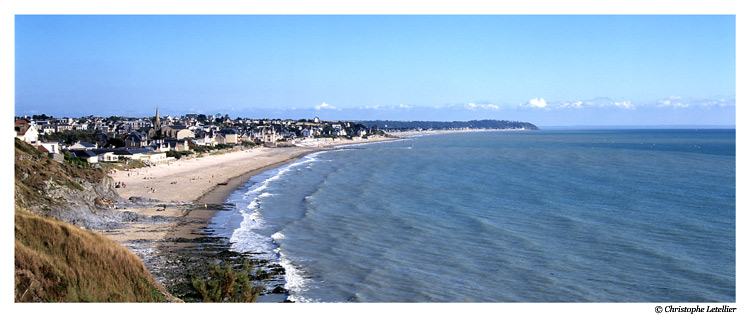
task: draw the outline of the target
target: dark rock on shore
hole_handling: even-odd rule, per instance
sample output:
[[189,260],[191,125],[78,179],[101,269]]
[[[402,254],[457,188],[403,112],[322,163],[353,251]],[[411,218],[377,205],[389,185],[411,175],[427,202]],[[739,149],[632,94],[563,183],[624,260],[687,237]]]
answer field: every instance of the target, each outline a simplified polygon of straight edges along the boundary
[[[145,264],[156,280],[166,287],[170,293],[186,302],[201,302],[201,296],[192,286],[191,279],[196,278],[205,278],[209,276],[210,266],[215,263],[230,263],[236,268],[240,268],[246,259],[262,272],[250,278],[252,282],[265,285],[265,290],[261,295],[275,294],[286,298],[288,292],[284,287],[285,282],[284,277],[285,271],[280,265],[266,260],[259,259],[251,254],[232,251],[228,239],[206,235],[195,239],[178,238],[161,241],[131,241],[128,247],[141,257]],[[160,243],[158,249],[152,248],[156,242]]]
[[159,203],[162,201],[158,200],[149,198],[134,196],[130,197],[129,196],[128,200],[134,203]]

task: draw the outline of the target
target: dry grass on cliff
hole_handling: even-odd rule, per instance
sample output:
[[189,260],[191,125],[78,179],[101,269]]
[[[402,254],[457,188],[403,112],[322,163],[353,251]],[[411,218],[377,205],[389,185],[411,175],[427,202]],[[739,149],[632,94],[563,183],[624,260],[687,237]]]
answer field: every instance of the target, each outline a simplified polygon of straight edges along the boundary
[[15,302],[165,302],[164,288],[155,282],[138,257],[127,249],[97,233],[84,230],[53,219],[41,216],[17,209],[15,215]]
[[15,139],[15,203],[26,208],[53,205],[59,203],[52,200],[46,195],[47,184],[51,183],[79,190],[84,190],[80,182],[85,181],[97,183],[107,176],[103,169],[85,168],[72,165],[65,162],[58,162],[49,158],[43,153],[25,142]]

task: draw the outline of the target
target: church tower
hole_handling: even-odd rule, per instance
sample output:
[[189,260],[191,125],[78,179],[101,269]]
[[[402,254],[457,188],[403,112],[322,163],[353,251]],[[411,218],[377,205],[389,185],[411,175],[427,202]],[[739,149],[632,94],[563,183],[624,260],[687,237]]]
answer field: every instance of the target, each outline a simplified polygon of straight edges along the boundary
[[155,129],[159,129],[161,126],[161,124],[159,114],[158,107],[156,107],[156,114],[154,126]]

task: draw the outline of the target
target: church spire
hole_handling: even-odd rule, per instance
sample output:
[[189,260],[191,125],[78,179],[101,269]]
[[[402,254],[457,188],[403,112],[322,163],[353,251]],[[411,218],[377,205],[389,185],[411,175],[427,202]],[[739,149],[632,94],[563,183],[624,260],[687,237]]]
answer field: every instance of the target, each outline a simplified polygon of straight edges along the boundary
[[158,105],[156,108],[156,114],[154,127],[158,129],[161,125],[160,120],[158,108]]

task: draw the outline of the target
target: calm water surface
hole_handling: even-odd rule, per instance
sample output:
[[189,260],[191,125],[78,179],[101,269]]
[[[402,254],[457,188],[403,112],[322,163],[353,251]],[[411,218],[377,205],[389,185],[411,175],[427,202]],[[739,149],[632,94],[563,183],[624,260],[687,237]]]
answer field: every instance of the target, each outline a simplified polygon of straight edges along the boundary
[[456,133],[418,137],[392,142],[375,143],[309,155],[298,162],[258,175],[229,198],[237,208],[217,214],[212,227],[218,234],[231,238],[233,249],[263,253],[264,257],[278,261],[287,269],[286,284],[292,300],[322,302],[735,302],[735,130],[606,130],[602,131],[535,131]]

